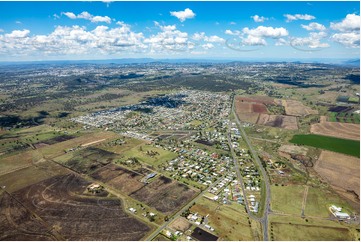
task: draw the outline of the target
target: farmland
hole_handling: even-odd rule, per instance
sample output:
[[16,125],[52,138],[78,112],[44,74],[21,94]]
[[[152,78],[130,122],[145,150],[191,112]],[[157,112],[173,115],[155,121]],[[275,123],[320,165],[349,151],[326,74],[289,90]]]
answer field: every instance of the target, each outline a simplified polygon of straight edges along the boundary
[[236,112],[240,120],[247,122],[274,127],[293,130],[298,130],[298,124],[296,117],[277,114],[269,114],[267,107],[272,108],[277,106],[276,102],[272,98],[265,96],[245,97],[237,96],[235,100],[235,106]]
[[[82,239],[111,240],[140,240],[151,228],[122,211],[121,201],[117,199],[103,198],[99,198],[90,196],[86,197],[82,196],[83,192],[90,183],[75,175],[66,175],[64,176],[56,176],[22,189],[10,195],[2,197],[3,201],[1,204],[1,221],[8,221],[2,227],[2,234],[6,233],[4,239],[17,238],[26,240],[29,239],[38,239],[51,238],[56,236],[63,240],[78,240]],[[30,217],[29,211],[32,211],[37,215],[36,218],[43,223],[35,223],[33,218],[28,218],[29,224],[35,225],[26,226],[26,230],[19,228],[19,219],[23,216]],[[30,210],[24,210],[24,206]],[[51,231],[50,234],[45,231]]]
[[338,188],[341,189],[340,194],[348,197],[355,202],[359,204],[360,178],[359,172],[360,170],[360,163],[358,158],[323,150],[314,168],[318,174],[330,184]]
[[93,173],[92,172],[91,177],[95,179],[108,184],[125,194],[128,195],[142,188],[145,184],[139,181],[145,176],[129,170],[119,166],[112,164],[108,165],[98,169]]
[[313,124],[311,126],[310,132],[314,134],[324,135],[325,136],[330,136],[345,139],[360,140],[360,125],[358,124],[345,123],[335,122],[321,122],[323,123]]
[[318,114],[318,110],[314,110],[304,105],[299,101],[291,100],[282,100],[282,104],[285,108],[285,111],[287,115],[296,116],[305,116],[313,114]]
[[154,208],[163,213],[168,214],[174,213],[178,209],[184,204],[195,196],[197,192],[186,186],[163,176],[159,176],[154,180],[150,183],[144,186],[138,190],[130,194],[130,198],[131,197],[143,202],[149,206]]
[[357,157],[360,157],[360,141],[349,140],[330,137],[320,135],[310,134],[303,135],[299,134],[300,135],[294,135],[290,142],[296,144],[310,146],[318,148],[332,151],[340,153]]

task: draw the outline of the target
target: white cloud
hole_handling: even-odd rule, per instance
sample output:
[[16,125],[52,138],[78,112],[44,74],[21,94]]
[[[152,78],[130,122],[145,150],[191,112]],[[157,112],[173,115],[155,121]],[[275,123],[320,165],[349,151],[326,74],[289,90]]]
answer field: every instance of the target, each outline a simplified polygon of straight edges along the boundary
[[267,45],[267,43],[265,39],[258,36],[255,36],[249,35],[245,38],[243,38],[242,43],[242,44],[246,45],[255,46],[259,46],[259,45],[263,46]]
[[331,46],[327,43],[322,43],[321,40],[327,37],[327,34],[324,32],[317,32],[319,33],[311,32],[308,37],[298,38],[293,38],[290,43],[291,43],[292,46],[298,47],[300,46],[301,47],[305,46],[312,49],[319,48],[325,48]]
[[72,19],[76,19],[77,17],[74,13],[70,12],[63,12],[62,14],[66,15],[68,18]]
[[296,14],[294,15],[288,14],[283,15],[287,18],[286,21],[289,22],[296,20],[311,20],[315,19],[315,17],[311,15],[307,14]]
[[332,29],[337,30],[343,32],[356,31],[360,31],[360,25],[361,19],[359,15],[353,14],[347,14],[347,16],[341,22],[335,23],[331,23],[330,26]]
[[183,11],[171,11],[170,14],[171,16],[175,16],[176,17],[182,22],[183,22],[187,19],[191,19],[195,17],[196,15],[191,9],[187,8]]
[[334,41],[346,46],[346,47],[357,48],[360,46],[360,34],[355,32],[351,32],[349,33],[337,33],[333,35],[332,35],[331,39],[334,40]]
[[188,33],[177,30],[175,25],[169,25],[165,26],[159,26],[161,30],[161,31],[156,34],[152,35],[144,40],[144,43],[149,45],[151,52],[168,51],[166,50],[173,51],[187,51],[193,48],[194,47],[194,43],[190,42],[188,39]]
[[22,24],[22,22],[20,21],[15,21],[16,24]]
[[5,34],[5,37],[10,38],[24,38],[29,36],[30,31],[26,29],[22,30],[14,30],[9,34]]
[[275,46],[282,46],[289,45],[288,41],[284,40],[286,39],[280,38],[278,39],[277,40],[275,44]]
[[236,23],[232,21],[231,23],[230,21],[230,25],[236,25]]
[[303,25],[302,23],[301,27],[309,31],[313,31],[317,30],[318,31],[322,31],[326,30],[326,27],[324,25],[314,22],[311,23],[307,25]]
[[258,37],[264,37],[277,38],[281,37],[286,36],[288,35],[288,31],[284,28],[283,27],[277,28],[261,26],[258,26],[258,27],[254,29],[250,29],[247,27],[242,30],[243,33],[253,36]]
[[10,55],[8,56],[21,55],[29,55],[33,56],[37,55],[46,56],[53,55],[57,56],[62,55],[101,54],[107,55],[126,51],[131,53],[144,51],[147,47],[143,42],[144,37],[142,33],[136,33],[131,31],[128,25],[124,25],[114,28],[110,28],[106,26],[98,26],[94,29],[88,32],[86,28],[75,25],[70,27],[66,26],[57,26],[54,31],[47,35],[41,35],[29,36],[30,32],[29,30],[15,30],[8,34],[0,35],[0,53]]
[[229,30],[227,29],[225,32],[225,34],[230,35],[239,35],[242,33],[240,31],[236,30],[235,31]]
[[202,47],[202,48],[207,50],[210,49],[214,48],[214,45],[210,43],[205,43],[207,44],[203,44]]
[[267,20],[268,20],[268,18],[261,16],[255,15],[250,17],[256,22],[263,22]]
[[198,41],[202,41],[214,43],[222,43],[226,41],[224,39],[220,37],[215,35],[211,36],[206,36],[204,32],[198,33],[198,32],[194,34],[193,33],[192,39]]
[[88,20],[94,23],[104,22],[110,24],[111,22],[111,18],[107,16],[94,16],[89,13],[85,11],[83,11],[83,12],[77,15],[71,12],[62,12],[63,15],[65,15],[71,19],[83,19]]

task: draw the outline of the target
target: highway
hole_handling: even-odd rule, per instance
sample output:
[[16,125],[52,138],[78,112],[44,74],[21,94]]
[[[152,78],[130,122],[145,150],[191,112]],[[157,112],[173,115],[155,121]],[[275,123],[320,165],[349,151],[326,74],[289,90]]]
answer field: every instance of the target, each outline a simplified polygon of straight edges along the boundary
[[[265,186],[266,192],[265,190],[264,207],[262,217],[256,217],[250,211],[245,197],[245,202],[248,215],[253,219],[257,220],[262,224],[263,232],[263,241],[269,241],[268,234],[268,216],[271,210],[270,207],[270,199],[271,201],[270,194],[270,184],[268,176],[256,152],[252,146],[238,118],[235,112],[234,107],[234,97],[232,103],[232,112],[235,118],[237,125],[241,132],[242,137],[246,143],[251,153],[254,160],[257,164],[262,176]],[[240,175],[239,170],[239,166],[237,160],[236,161],[235,156],[232,146],[231,150],[236,169],[238,170],[237,175],[241,183],[242,189],[244,194],[244,185],[242,181],[242,177]],[[230,140],[230,136],[228,138],[231,146]]]
[[143,240],[149,241],[153,240],[159,233],[171,223],[175,220],[185,211],[192,207],[194,203],[200,199],[209,189],[215,186],[223,179],[224,179],[224,176],[221,177],[213,183],[206,189],[199,194],[180,210],[175,214],[167,221],[164,223],[159,227],[151,234],[146,238]]

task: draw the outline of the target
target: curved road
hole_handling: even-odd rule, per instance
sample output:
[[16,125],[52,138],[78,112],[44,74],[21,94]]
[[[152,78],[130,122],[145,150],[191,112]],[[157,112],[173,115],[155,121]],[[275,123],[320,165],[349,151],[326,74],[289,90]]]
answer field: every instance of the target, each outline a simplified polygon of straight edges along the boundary
[[[232,112],[235,118],[237,125],[241,132],[242,138],[245,140],[254,160],[257,164],[262,175],[265,186],[266,192],[265,190],[264,207],[262,217],[257,217],[249,210],[249,206],[246,197],[245,199],[245,203],[248,215],[253,219],[258,221],[262,224],[263,230],[263,241],[269,241],[268,234],[268,215],[271,211],[270,206],[270,185],[269,178],[256,152],[253,148],[235,112],[234,107],[234,98],[233,96],[232,105]],[[242,177],[239,170],[239,165],[236,159],[230,140],[230,134],[229,132],[228,139],[231,147],[230,147],[234,162],[238,178],[241,184],[242,190],[244,194],[244,186]]]

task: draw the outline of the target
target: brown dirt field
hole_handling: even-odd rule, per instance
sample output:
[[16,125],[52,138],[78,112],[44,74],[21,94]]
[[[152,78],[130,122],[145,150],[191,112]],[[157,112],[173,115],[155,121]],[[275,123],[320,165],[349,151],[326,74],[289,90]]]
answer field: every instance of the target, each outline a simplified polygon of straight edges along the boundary
[[256,113],[237,113],[239,119],[245,122],[252,123],[256,123],[258,119],[260,114]]
[[[344,191],[354,191],[359,197],[360,193],[360,162],[359,158],[354,157],[341,154],[329,151],[322,151],[320,156],[314,168],[317,173],[330,184]],[[354,201],[359,203],[359,199],[354,196]]]
[[183,205],[193,198],[197,193],[185,185],[172,180],[164,176],[160,176],[150,183],[144,186],[140,189],[129,195],[132,197],[163,213],[168,214],[174,213],[176,211]]
[[311,127],[310,132],[314,134],[337,137],[340,138],[356,140],[360,140],[360,125],[358,124],[345,123],[333,122],[322,122],[324,123],[312,124]]
[[276,115],[260,114],[258,120],[257,119],[257,124],[262,125],[287,129],[292,130],[296,130],[298,129],[297,118],[292,116]]
[[267,107],[263,104],[252,104],[252,112],[257,113],[268,113]]
[[237,101],[235,102],[236,112],[239,113],[251,113],[252,111],[252,103],[246,102],[241,102]]
[[247,97],[243,97],[237,96],[236,99],[237,101],[242,102],[249,102],[265,104],[275,104],[273,98],[266,96],[257,96]]
[[302,102],[293,100],[282,100],[282,104],[285,108],[285,111],[287,115],[296,116],[306,116],[312,114],[318,114],[318,110],[314,110],[309,107],[305,106]]
[[106,183],[125,194],[128,195],[142,188],[145,184],[139,181],[145,176],[141,175],[129,170],[119,166],[112,164],[106,166],[99,169],[95,172],[91,174],[91,177],[95,179]]
[[[102,198],[83,195],[83,192],[90,183],[80,177],[73,174],[63,176],[57,176],[27,187],[12,194],[16,200],[38,216],[47,226],[46,230],[60,235],[60,240],[140,240],[150,231],[150,227],[127,214],[122,208],[120,199]],[[32,222],[23,224],[23,216],[30,217],[24,213],[19,206],[10,206],[15,201],[11,200],[9,201],[0,203],[0,221],[7,221],[7,223],[0,223],[1,235],[5,233],[10,234],[6,239],[11,239],[13,234],[16,234],[18,239],[26,240],[35,239],[49,239],[49,237],[34,237],[33,235],[43,236],[45,230]],[[29,221],[29,219],[24,219],[24,221]]]
[[185,232],[187,230],[191,227],[191,224],[187,221],[188,220],[182,217],[177,218],[172,224],[171,222],[171,225],[169,227],[175,230],[182,231],[180,232]]

